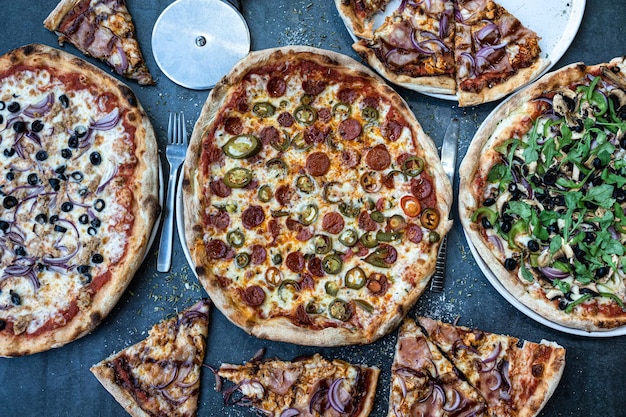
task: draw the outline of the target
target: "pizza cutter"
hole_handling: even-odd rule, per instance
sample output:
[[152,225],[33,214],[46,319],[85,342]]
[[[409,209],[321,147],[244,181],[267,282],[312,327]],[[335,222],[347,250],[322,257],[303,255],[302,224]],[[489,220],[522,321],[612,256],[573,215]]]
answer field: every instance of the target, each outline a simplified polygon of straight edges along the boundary
[[155,59],[162,72],[173,82],[187,88],[201,90],[212,88],[242,58],[250,51],[250,32],[241,12],[241,4],[239,0],[176,0],[161,13],[154,26],[152,36],[152,48]]

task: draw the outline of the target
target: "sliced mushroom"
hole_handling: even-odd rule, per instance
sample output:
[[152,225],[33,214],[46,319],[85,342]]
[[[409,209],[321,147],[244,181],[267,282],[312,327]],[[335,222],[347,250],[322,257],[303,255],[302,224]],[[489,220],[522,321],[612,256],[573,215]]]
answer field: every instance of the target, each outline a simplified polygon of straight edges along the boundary
[[621,88],[626,90],[626,79],[616,73],[615,73],[609,68],[605,66],[602,66],[601,69],[602,75],[604,76]]

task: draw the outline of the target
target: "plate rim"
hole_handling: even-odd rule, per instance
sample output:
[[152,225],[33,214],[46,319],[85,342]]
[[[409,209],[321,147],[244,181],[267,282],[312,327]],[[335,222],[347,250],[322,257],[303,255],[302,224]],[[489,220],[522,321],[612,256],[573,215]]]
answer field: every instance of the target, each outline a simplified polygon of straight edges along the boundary
[[187,262],[195,277],[198,278],[193,260],[187,244],[185,236],[184,211],[184,206],[182,189],[184,172],[180,172],[176,184],[175,214],[178,237]]

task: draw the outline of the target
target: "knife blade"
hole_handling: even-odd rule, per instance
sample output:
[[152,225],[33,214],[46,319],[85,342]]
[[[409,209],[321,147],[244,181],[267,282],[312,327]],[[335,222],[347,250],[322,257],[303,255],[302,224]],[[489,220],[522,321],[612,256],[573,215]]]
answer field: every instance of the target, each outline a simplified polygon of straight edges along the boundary
[[[452,118],[447,128],[442,145],[441,156],[441,162],[445,173],[453,186],[455,172],[460,125],[459,118]],[[439,249],[435,267],[435,271],[432,277],[430,291],[439,292],[443,291],[445,273],[447,249],[447,234],[442,241]]]

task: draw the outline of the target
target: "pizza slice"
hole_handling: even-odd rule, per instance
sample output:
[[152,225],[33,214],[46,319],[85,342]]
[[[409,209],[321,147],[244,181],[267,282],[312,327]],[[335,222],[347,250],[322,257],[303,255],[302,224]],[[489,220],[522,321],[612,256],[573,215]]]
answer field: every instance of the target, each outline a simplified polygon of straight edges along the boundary
[[85,54],[101,60],[105,62],[114,69],[117,74],[136,81],[142,85],[153,85],[154,81],[148,70],[135,34],[135,28],[130,14],[124,0],[62,0],[44,21],[44,26],[58,35],[60,44],[68,41]]
[[157,324],[149,331],[149,335],[146,339],[119,352],[94,365],[90,370],[100,382],[132,416],[192,416],[196,415],[200,381],[200,370],[204,359],[208,329],[210,300],[204,299],[176,316]]
[[391,82],[419,92],[443,94],[454,94],[456,90],[454,47],[454,3],[450,0],[434,0],[427,2],[403,2],[393,14],[387,17],[385,21],[374,33],[373,40],[361,40],[353,44],[353,49],[358,53],[376,70]]
[[223,391],[226,404],[236,404],[249,406],[269,416],[294,416],[299,415],[332,416],[347,415],[356,417],[369,415],[373,405],[379,372],[378,368],[352,364],[339,360],[330,361],[317,354],[312,356],[292,361],[283,361],[276,359],[248,362],[242,365],[223,364],[217,372],[219,376],[235,384]]
[[514,337],[495,334],[454,325],[419,316],[418,321],[428,336],[453,363],[474,387],[478,389],[487,402],[489,416],[497,416],[528,417],[537,415],[545,405],[558,385],[565,365],[565,349],[553,342],[542,341],[541,343],[523,342]]
[[373,38],[373,19],[376,14],[382,12],[391,0],[335,0],[336,6],[346,26],[358,37],[369,39]]
[[478,391],[467,382],[460,378],[454,366],[438,349],[434,343],[427,338],[415,321],[406,319],[400,329],[391,374],[391,387],[388,417],[423,416],[486,416],[486,404]]
[[457,95],[460,106],[468,106],[495,100],[506,95],[536,78],[548,66],[548,61],[540,56],[539,38],[537,34],[523,25],[520,21],[503,7],[491,0],[456,0],[455,54],[457,73]]

